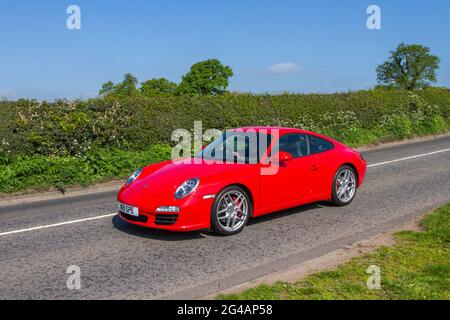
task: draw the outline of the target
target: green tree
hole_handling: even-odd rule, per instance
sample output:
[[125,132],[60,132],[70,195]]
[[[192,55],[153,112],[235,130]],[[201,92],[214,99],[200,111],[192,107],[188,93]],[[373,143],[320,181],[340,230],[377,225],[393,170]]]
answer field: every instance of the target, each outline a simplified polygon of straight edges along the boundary
[[437,81],[436,78],[436,74],[439,67],[440,60],[437,56],[430,54],[430,49],[421,45],[408,45],[401,43],[395,51],[391,51],[391,56],[386,62],[378,66],[376,70],[378,83],[385,86],[401,88],[409,90],[421,89]]
[[229,78],[233,76],[233,72],[231,68],[222,64],[218,59],[210,59],[205,61],[199,62],[193,65],[188,73],[184,75],[178,88],[177,92],[181,94],[198,95],[219,94],[227,91],[229,83]]
[[99,94],[100,96],[104,96],[110,94],[114,92],[115,85],[114,84],[112,81],[109,81],[103,84],[101,90],[100,88]]
[[139,92],[137,88],[138,81],[136,77],[129,73],[124,75],[124,80],[118,84],[114,84],[113,82],[109,81],[103,84],[98,94],[102,96],[112,95],[120,97],[132,96],[138,94]]
[[120,95],[121,96],[131,96],[137,94],[138,92],[137,86],[138,82],[137,78],[132,75],[131,73],[128,73],[124,75],[124,80],[116,86],[116,94]]
[[175,94],[177,88],[177,84],[168,80],[164,78],[157,78],[141,83],[140,91],[143,95],[148,97],[155,96],[169,96]]

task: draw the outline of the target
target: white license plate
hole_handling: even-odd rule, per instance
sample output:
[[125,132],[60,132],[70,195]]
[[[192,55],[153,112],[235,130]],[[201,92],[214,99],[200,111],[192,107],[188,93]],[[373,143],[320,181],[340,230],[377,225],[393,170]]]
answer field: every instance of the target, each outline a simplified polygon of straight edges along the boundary
[[118,210],[123,213],[126,214],[131,215],[137,217],[139,216],[139,208],[132,206],[127,205],[122,203],[118,203]]

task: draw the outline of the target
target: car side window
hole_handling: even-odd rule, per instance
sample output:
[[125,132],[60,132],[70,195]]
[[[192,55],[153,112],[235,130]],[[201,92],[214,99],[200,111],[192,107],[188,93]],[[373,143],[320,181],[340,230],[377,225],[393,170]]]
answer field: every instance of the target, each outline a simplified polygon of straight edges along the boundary
[[309,141],[310,153],[312,154],[316,154],[324,152],[330,150],[334,148],[334,145],[330,142],[318,137],[313,136],[309,136]]
[[288,134],[281,137],[279,141],[279,151],[289,152],[293,157],[293,158],[297,158],[308,155],[308,145],[306,135],[300,134]]

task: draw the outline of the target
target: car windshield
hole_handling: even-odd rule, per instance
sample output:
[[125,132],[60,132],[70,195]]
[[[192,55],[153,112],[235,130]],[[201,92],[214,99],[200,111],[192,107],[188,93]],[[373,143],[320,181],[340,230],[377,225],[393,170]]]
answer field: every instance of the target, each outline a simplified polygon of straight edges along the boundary
[[271,135],[259,132],[251,131],[242,132],[240,131],[230,131],[225,133],[210,144],[195,157],[207,160],[212,160],[230,163],[255,164],[258,163],[270,145],[271,141]]

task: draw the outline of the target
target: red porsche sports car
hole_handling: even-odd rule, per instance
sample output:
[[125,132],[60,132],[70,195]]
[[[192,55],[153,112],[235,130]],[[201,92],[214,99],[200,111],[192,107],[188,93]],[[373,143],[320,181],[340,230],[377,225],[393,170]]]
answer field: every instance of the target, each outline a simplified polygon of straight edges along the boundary
[[338,142],[322,135],[297,129],[268,127],[249,127],[229,130],[193,157],[154,164],[138,170],[129,178],[118,194],[119,217],[130,223],[146,227],[178,231],[185,231],[211,229],[221,235],[230,235],[240,233],[250,218],[309,203],[328,200],[339,206],[348,205],[354,198],[358,187],[362,185],[366,171],[366,162],[361,154]]

